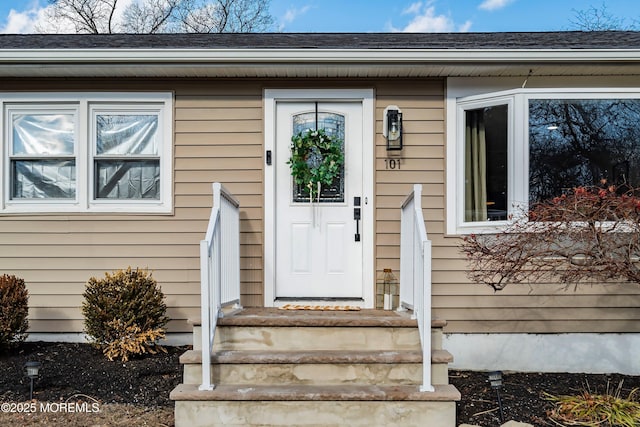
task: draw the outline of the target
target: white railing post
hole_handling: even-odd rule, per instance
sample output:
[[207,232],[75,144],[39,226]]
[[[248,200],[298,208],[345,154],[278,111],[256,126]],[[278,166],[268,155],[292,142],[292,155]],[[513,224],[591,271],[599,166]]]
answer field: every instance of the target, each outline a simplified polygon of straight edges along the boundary
[[210,366],[211,362],[211,352],[206,350],[210,350],[212,343],[211,333],[215,326],[210,324],[216,321],[211,311],[215,306],[215,297],[213,294],[214,290],[212,284],[214,280],[213,256],[217,256],[217,253],[212,255],[212,245],[215,234],[216,224],[219,220],[219,210],[214,206],[210,218],[209,225],[205,239],[200,242],[201,295],[201,337],[202,359],[202,382],[199,388],[201,390],[211,390],[215,387],[211,384]]
[[422,185],[416,184],[401,206],[401,240],[400,281],[400,307],[413,309],[413,317],[417,320],[423,353],[423,377],[420,391],[427,392],[435,391],[431,381],[431,312],[432,284],[431,280],[432,266],[432,246],[427,234],[421,205]]
[[432,261],[432,244],[430,240],[424,240],[422,252],[423,254],[423,287],[421,308],[423,320],[423,327],[421,333],[421,338],[423,353],[423,381],[419,391],[428,392],[433,392],[434,390],[431,379],[431,354],[432,350],[431,333],[432,309],[432,291],[431,287]]
[[217,321],[222,312],[222,307],[233,304],[240,308],[240,283],[239,202],[219,183],[213,183],[213,205],[205,237],[200,243],[201,293],[202,364],[202,380],[199,390],[212,390],[215,386],[211,381],[211,358],[215,336]]

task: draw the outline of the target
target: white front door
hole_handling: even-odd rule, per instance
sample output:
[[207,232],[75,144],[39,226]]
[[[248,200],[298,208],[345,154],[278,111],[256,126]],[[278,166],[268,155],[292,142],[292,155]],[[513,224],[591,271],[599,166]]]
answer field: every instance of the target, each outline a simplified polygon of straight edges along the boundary
[[[276,103],[275,155],[275,298],[336,298],[363,299],[363,222],[372,220],[362,215],[365,202],[363,191],[363,111],[361,102],[332,102],[326,101],[310,102],[282,101]],[[289,165],[291,138],[295,134],[317,127],[331,136],[343,140],[344,160],[343,171],[333,184],[322,189],[319,199],[310,202],[307,188],[301,188],[293,182]],[[360,212],[361,220],[353,218],[357,208]]]

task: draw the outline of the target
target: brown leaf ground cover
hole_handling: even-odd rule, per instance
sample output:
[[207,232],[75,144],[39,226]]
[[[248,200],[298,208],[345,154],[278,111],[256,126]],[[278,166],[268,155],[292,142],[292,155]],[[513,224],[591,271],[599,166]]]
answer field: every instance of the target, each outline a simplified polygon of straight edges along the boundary
[[[109,361],[97,350],[87,344],[53,343],[31,343],[24,343],[9,353],[0,355],[0,426],[64,426],[69,427],[144,426],[173,427],[173,404],[169,399],[169,393],[181,380],[181,368],[178,358],[188,347],[167,347],[168,352],[131,360],[127,362]],[[622,394],[626,396],[634,388],[640,387],[640,376],[567,374],[504,373],[504,387],[501,391],[505,420],[517,420],[537,426],[556,426],[546,415],[552,404],[544,398],[543,392],[554,394],[577,394],[586,389],[603,393],[614,389],[623,381]],[[466,423],[482,426],[500,426],[499,413],[495,391],[488,385],[486,372],[450,371],[451,382],[462,392],[462,400],[458,405],[458,424]],[[24,375],[24,364],[28,359],[42,362],[41,377],[35,381],[34,400],[29,402],[29,381]]]

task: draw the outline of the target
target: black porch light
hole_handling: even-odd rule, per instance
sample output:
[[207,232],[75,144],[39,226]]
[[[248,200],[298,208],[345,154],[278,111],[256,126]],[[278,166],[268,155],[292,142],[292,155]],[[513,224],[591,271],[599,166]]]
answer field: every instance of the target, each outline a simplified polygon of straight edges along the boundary
[[502,378],[502,373],[503,372],[499,371],[488,372],[488,376],[491,387],[496,390],[498,403],[500,412],[500,418],[502,423],[504,423],[504,415],[503,410],[500,393],[500,389],[503,383]]
[[396,105],[390,105],[384,109],[383,126],[383,136],[385,136],[387,140],[387,150],[391,151],[396,150],[402,150],[403,146],[402,127],[402,112]]
[[30,400],[34,399],[33,398],[33,389],[34,379],[39,376],[39,370],[41,367],[41,363],[36,361],[27,361],[24,366],[25,367],[26,375],[30,380]]

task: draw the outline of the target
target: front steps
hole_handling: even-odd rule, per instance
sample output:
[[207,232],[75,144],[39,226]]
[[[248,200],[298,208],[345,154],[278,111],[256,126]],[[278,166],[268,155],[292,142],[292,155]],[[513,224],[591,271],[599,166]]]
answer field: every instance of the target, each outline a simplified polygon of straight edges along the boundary
[[[288,384],[331,385],[365,383],[383,385],[403,385],[420,384],[422,377],[422,351],[334,351],[300,351],[280,352],[258,351],[224,351],[213,353],[211,382],[215,384],[235,384],[242,385],[259,383],[277,385],[284,383]],[[191,350],[182,355],[180,361],[184,366],[184,384],[201,384],[201,364],[202,356],[200,350]],[[433,382],[437,384],[448,384],[447,364],[453,361],[449,352],[435,349],[432,353],[432,372]]]
[[194,325],[194,350],[187,351],[180,359],[184,366],[184,382],[170,394],[175,401],[176,426],[331,426],[343,424],[357,426],[455,426],[455,401],[461,399],[458,391],[448,383],[447,366],[452,360],[452,356],[441,348],[443,322],[434,321],[432,328],[432,379],[436,392],[424,393],[419,391],[422,374],[422,355],[416,323],[405,314],[372,310],[353,312],[298,312],[264,309],[246,309],[233,315],[220,319],[212,359],[212,381],[217,387],[212,391],[200,391],[201,370],[200,332],[198,323]]

